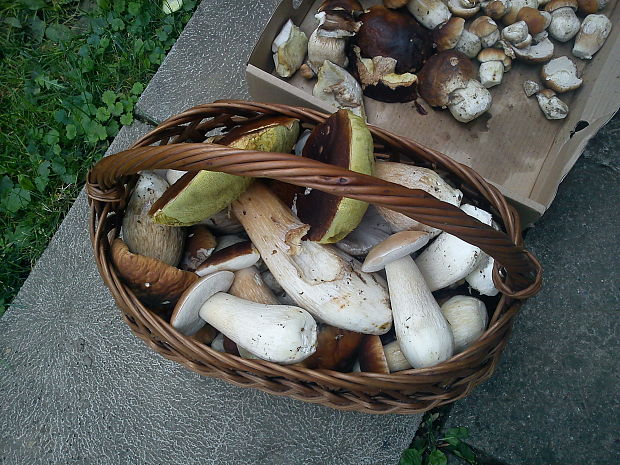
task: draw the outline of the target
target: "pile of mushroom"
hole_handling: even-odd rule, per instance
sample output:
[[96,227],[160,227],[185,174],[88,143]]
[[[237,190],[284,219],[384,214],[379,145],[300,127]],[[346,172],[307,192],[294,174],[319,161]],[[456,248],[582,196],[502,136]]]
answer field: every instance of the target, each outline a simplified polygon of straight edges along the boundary
[[[219,173],[167,172],[171,184],[153,172],[142,172],[125,211],[121,234],[112,244],[111,255],[117,274],[144,306],[164,319],[179,333],[213,349],[244,358],[346,372],[358,370],[385,373],[436,365],[475,344],[485,331],[488,317],[484,301],[494,306],[497,298],[492,278],[493,260],[478,248],[391,210],[309,189],[292,190],[292,194],[263,181],[233,177],[217,179]],[[463,192],[431,168],[390,161],[375,161],[373,139],[363,119],[347,110],[340,110],[306,134],[300,135],[298,119],[265,117],[231,128],[217,142],[241,147],[289,153],[295,149],[300,155],[425,191],[487,224],[492,224],[491,214],[464,201]],[[227,184],[242,192],[230,193]],[[216,181],[201,181],[203,176]],[[466,74],[465,87],[471,76]]]
[[[337,108],[345,108],[365,118],[363,96],[385,102],[408,102],[420,96],[432,107],[447,108],[457,121],[468,123],[488,111],[492,105],[492,94],[487,89],[501,85],[503,74],[511,69],[513,59],[533,66],[546,63],[554,57],[554,41],[563,43],[574,40],[573,55],[581,60],[590,60],[603,45],[611,30],[612,22],[599,11],[606,7],[607,0],[435,0],[386,0],[365,10],[357,0],[325,0],[316,13],[317,26],[308,39],[289,19],[273,42],[275,73],[288,79],[298,70],[305,79],[317,78],[312,94]],[[535,94],[545,117],[552,119],[564,118],[568,113],[568,106],[548,90],[559,93],[576,89],[557,90],[543,74],[541,90]],[[448,62],[459,60],[457,65],[439,65],[433,58],[449,50],[464,56],[442,55]],[[479,72],[473,61],[468,66],[463,61],[478,60]],[[444,82],[449,82],[451,89],[447,92]],[[464,74],[463,67],[474,71]],[[438,79],[435,75],[439,69],[442,74]],[[437,98],[437,94],[446,94],[445,98]]]

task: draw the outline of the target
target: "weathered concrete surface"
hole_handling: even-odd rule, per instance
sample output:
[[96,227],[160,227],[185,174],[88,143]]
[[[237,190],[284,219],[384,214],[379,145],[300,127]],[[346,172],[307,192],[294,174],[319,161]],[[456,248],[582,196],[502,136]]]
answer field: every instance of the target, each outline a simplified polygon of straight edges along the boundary
[[281,0],[244,0],[238,1],[210,0],[203,1],[186,27],[182,35],[168,54],[165,60],[136,105],[136,112],[156,122],[160,122],[169,117],[193,106],[214,101],[218,99],[231,98],[248,99],[249,95],[244,77],[248,58],[263,28]]
[[620,191],[618,162],[620,115],[616,116],[588,146],[584,155],[561,185],[557,197],[549,210],[525,239],[545,268],[543,288],[539,295],[527,302],[516,321],[511,341],[493,378],[454,406],[447,423],[447,427],[466,426],[470,428],[470,443],[491,456],[512,465],[619,464],[620,460],[619,412],[620,408],[620,381],[618,355],[620,351],[620,269],[620,217],[617,208]]

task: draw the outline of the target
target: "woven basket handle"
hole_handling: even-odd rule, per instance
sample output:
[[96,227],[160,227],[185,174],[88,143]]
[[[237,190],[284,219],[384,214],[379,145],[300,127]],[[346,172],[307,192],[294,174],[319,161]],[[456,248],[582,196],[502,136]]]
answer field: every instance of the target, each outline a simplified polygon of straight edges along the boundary
[[[235,175],[275,179],[291,184],[320,190],[327,193],[360,200],[392,209],[429,226],[440,229],[478,247],[495,259],[494,280],[496,287],[507,296],[519,299],[528,298],[537,292],[541,283],[541,268],[536,258],[519,244],[515,244],[506,233],[496,230],[471,217],[453,205],[440,201],[422,190],[411,189],[370,176],[313,160],[286,154],[236,149],[215,144],[199,143],[180,143],[155,146],[136,147],[102,159],[89,172],[87,186],[88,195],[93,200],[113,203],[122,201],[127,177],[143,170],[162,169],[172,169],[188,171],[203,170],[217,171]],[[500,266],[504,268],[504,277],[499,274]]]

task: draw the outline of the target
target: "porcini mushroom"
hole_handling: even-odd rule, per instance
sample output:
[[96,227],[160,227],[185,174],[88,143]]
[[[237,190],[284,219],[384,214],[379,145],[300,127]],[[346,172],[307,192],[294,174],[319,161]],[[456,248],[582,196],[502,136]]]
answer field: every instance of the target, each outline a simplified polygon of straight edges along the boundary
[[465,22],[464,18],[452,17],[448,21],[437,27],[432,31],[433,39],[438,51],[449,50],[455,48],[464,30]]
[[[149,212],[155,222],[168,225],[192,225],[212,216],[225,208],[251,183],[252,179],[223,173],[202,170],[187,173],[175,183],[154,203]],[[299,120],[282,116],[264,117],[233,129],[220,140],[220,144],[236,148],[289,153],[292,149],[299,134]]]
[[483,1],[481,4],[484,13],[488,16],[495,20],[500,19],[507,14],[510,9],[511,0],[494,0],[492,1]]
[[206,219],[201,221],[198,224],[206,225],[209,229],[218,234],[234,234],[242,232],[243,228],[239,222],[231,215],[228,208],[226,208]]
[[440,0],[412,0],[407,4],[407,8],[417,21],[427,28],[432,30],[437,26],[449,20],[452,14],[447,6]]
[[477,75],[475,66],[471,60],[464,54],[455,50],[445,50],[429,58],[422,70],[418,74],[418,91],[421,97],[431,106],[444,108],[448,106],[450,93],[459,88],[464,88],[469,80],[475,79]]
[[302,31],[289,19],[285,24],[279,34],[277,35],[272,44],[272,50],[276,73],[283,77],[290,77],[301,67],[307,51],[308,41],[306,34]]
[[567,104],[558,98],[553,90],[549,89],[544,89],[536,94],[539,106],[548,120],[556,120],[563,119],[568,115],[569,109]]
[[[463,241],[455,236],[443,232],[416,258],[416,262],[429,287],[433,291],[444,288],[463,279],[479,266],[484,256],[482,251],[478,247]],[[470,204],[466,204],[460,207],[464,212],[490,226],[492,219],[491,214]]]
[[511,44],[504,42],[505,47],[503,48],[507,56],[514,55],[514,58],[527,63],[541,63],[549,61],[553,57],[554,49],[553,43],[547,38],[534,45],[523,48],[518,48]]
[[316,349],[317,332],[316,323],[309,313],[301,308],[292,306],[262,304],[242,299],[226,293],[235,278],[232,272],[221,271],[202,278],[186,291],[177,304],[170,323],[180,332],[187,335],[194,334],[207,322],[241,347],[264,360],[285,364],[296,363],[310,356]]
[[528,27],[526,21],[518,21],[506,27],[501,31],[501,38],[509,42],[518,48],[525,48],[522,46],[517,46],[527,40],[528,33]]
[[300,363],[302,366],[313,369],[325,369],[345,372],[349,371],[357,356],[362,341],[365,336],[359,333],[323,324],[319,326],[316,348],[316,352]]
[[543,13],[548,13],[546,12],[542,12],[534,8],[528,7],[523,7],[518,13],[516,18],[518,22],[522,21],[526,23],[529,33],[533,36],[542,32],[549,26],[551,17],[549,21]]
[[330,104],[336,109],[346,109],[360,117],[365,118],[362,89],[354,77],[344,69],[330,61],[326,60],[320,68],[318,72],[317,81],[313,89],[313,95]]
[[399,342],[396,340],[387,344],[383,347],[385,356],[388,366],[390,372],[396,372],[404,370],[411,368],[411,365],[404,355],[400,346]]
[[430,237],[428,233],[413,231],[402,231],[391,236],[371,250],[362,266],[362,270],[373,273],[385,267],[392,307],[396,336],[404,355],[414,368],[420,368],[433,366],[449,358],[453,352],[453,337],[449,326],[423,277],[410,254],[426,245]]
[[480,10],[480,5],[478,0],[448,0],[448,7],[451,13],[455,16],[461,17],[467,19],[474,17]]
[[180,260],[185,240],[185,229],[156,224],[148,215],[148,211],[161,195],[168,189],[169,185],[165,180],[153,173],[142,173],[139,177],[126,208],[122,224],[122,233],[123,239],[132,253],[154,258],[175,267]]
[[610,0],[577,0],[578,4],[578,12],[583,15],[587,15],[596,13],[606,7]]
[[495,287],[492,277],[494,264],[494,259],[491,257],[485,254],[483,259],[476,269],[473,270],[465,279],[468,284],[482,295],[491,296],[496,296],[499,292]]
[[579,88],[583,81],[577,75],[577,68],[574,62],[566,56],[562,56],[554,59],[545,64],[541,70],[541,78],[545,86],[559,93],[570,91]]
[[612,26],[612,22],[604,15],[600,15],[590,14],[583,20],[576,38],[572,52],[577,57],[583,59],[591,59],[594,54],[600,50],[610,33]]
[[111,248],[111,257],[116,269],[122,280],[134,293],[144,305],[167,316],[185,290],[199,279],[194,273],[181,270],[153,258],[131,253],[125,243],[120,239],[115,239]]
[[526,95],[528,98],[534,95],[538,92],[540,91],[540,85],[534,81],[530,80],[526,80],[523,84],[524,91]]
[[500,38],[500,34],[496,22],[488,16],[480,16],[473,21],[468,30],[479,37],[483,48],[488,48],[493,46]]
[[487,48],[480,52],[477,58],[480,62],[479,75],[481,84],[485,87],[488,88],[501,84],[504,72],[510,69],[512,60],[501,49]]
[[479,82],[471,79],[464,88],[456,89],[450,94],[450,98],[448,106],[449,111],[457,121],[466,123],[475,119],[490,109],[492,101],[491,93]]
[[467,57],[472,58],[476,57],[480,51],[482,47],[481,40],[476,34],[466,29],[464,29],[455,47],[455,50],[464,53]]
[[362,333],[383,334],[391,328],[391,314],[387,292],[377,277],[360,271],[358,262],[331,246],[300,240],[308,232],[308,226],[300,222],[278,198],[261,183],[256,182],[232,204],[233,211],[244,227],[268,268],[285,291],[297,304],[306,309],[320,320],[330,325]]
[[488,320],[487,310],[484,302],[476,298],[468,296],[456,295],[441,305],[441,311],[443,315],[449,323],[454,339],[454,352],[455,354],[463,351],[473,343],[480,338],[486,328]]
[[343,11],[332,10],[330,11],[321,11],[314,16],[319,21],[319,25],[317,28],[317,34],[324,37],[343,38],[354,36],[358,31],[361,26],[361,22],[356,22],[351,15],[343,12]]
[[342,38],[326,37],[318,35],[317,29],[311,35],[308,42],[308,65],[316,75],[325,61],[328,61],[334,64],[342,67],[346,67],[348,63],[348,59],[346,55],[346,40]]
[[364,256],[376,245],[387,238],[391,234],[391,230],[390,226],[374,206],[370,205],[360,223],[355,229],[344,238],[335,244],[339,249],[350,255],[355,257]]
[[359,365],[359,371],[363,372],[388,373],[400,371],[411,368],[411,365],[404,355],[399,343],[396,339],[383,347],[381,338],[377,336],[367,335],[364,340],[360,348],[358,361]]
[[538,0],[510,0],[509,4],[509,8],[505,15],[502,17],[502,21],[505,25],[509,25],[517,21],[518,14],[522,8],[527,7],[538,9]]
[[383,0],[383,3],[385,7],[392,9],[396,9],[404,7],[409,3],[409,0]]
[[580,21],[575,12],[577,9],[577,0],[552,0],[545,6],[545,10],[552,14],[552,19],[548,29],[550,35],[555,39],[561,42],[565,42],[573,38],[578,32],[580,28]]
[[260,258],[260,254],[250,241],[244,241],[222,249],[215,252],[200,265],[196,268],[195,273],[199,276],[204,276],[221,270],[232,271],[236,271],[254,265]]
[[[461,191],[452,187],[433,170],[404,163],[388,162],[378,162],[375,166],[375,177],[413,189],[420,189],[430,194],[440,200],[459,207],[463,195]],[[433,236],[440,234],[440,230],[425,225],[407,216],[378,205],[377,210],[390,226],[393,232],[408,230],[420,230],[428,232]]]
[[205,225],[194,225],[188,229],[184,252],[179,267],[184,270],[193,271],[207,259],[213,252],[217,244],[215,237]]

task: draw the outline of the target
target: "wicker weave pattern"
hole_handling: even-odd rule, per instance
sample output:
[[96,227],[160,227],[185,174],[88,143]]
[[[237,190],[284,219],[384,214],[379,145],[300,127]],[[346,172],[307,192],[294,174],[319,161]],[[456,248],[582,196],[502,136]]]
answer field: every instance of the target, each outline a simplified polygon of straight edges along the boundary
[[[472,199],[501,219],[505,233],[497,231],[464,214],[460,209],[440,201],[422,191],[414,190],[322,163],[286,154],[246,151],[202,142],[213,129],[224,128],[265,115],[283,115],[295,117],[310,126],[321,122],[329,115],[304,108],[239,101],[221,101],[196,107],[171,118],[138,141],[132,149],[103,159],[89,173],[87,187],[91,208],[90,228],[96,259],[100,272],[133,331],[155,350],[201,374],[224,379],[240,386],[257,388],[275,395],[283,395],[340,409],[377,413],[418,413],[465,397],[476,385],[490,377],[508,340],[512,322],[521,304],[520,300],[535,295],[541,284],[541,268],[536,259],[523,248],[518,216],[497,190],[472,170],[435,151],[376,127],[369,127],[375,141],[375,151],[409,158],[419,163],[444,170],[463,183],[459,186]],[[444,230],[478,246],[496,259],[494,282],[503,295],[482,338],[464,352],[434,367],[404,371],[388,375],[369,373],[342,373],[326,370],[315,370],[241,358],[217,352],[182,335],[141,305],[137,298],[121,283],[109,259],[110,242],[118,234],[123,211],[137,173],[142,170],[159,168],[190,170],[206,169],[240,175],[271,178],[385,206],[405,214],[425,224]]]

